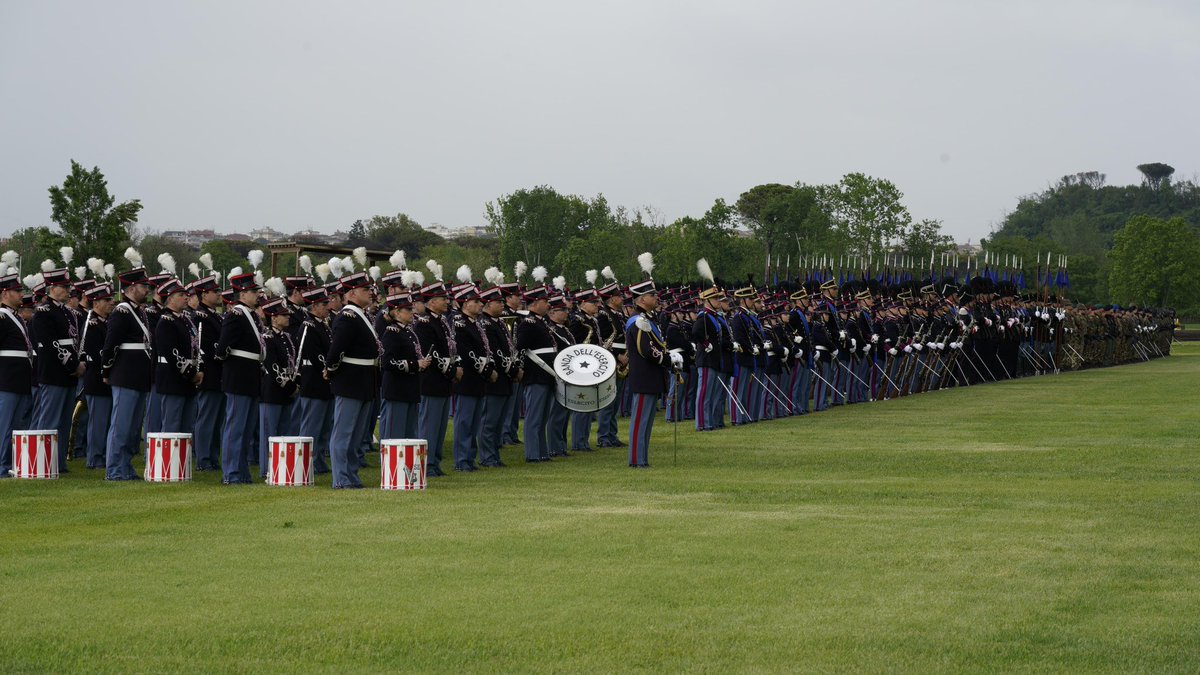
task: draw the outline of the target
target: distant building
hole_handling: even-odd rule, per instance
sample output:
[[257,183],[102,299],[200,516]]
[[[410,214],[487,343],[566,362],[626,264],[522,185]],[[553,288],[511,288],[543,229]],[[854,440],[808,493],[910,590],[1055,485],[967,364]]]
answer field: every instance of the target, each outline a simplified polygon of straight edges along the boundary
[[461,228],[450,228],[438,223],[433,223],[423,227],[426,231],[438,235],[447,240],[452,240],[464,235],[465,233]]
[[964,244],[958,244],[955,248],[958,253],[963,256],[973,256],[979,254],[983,250],[980,246],[973,244],[969,240]]
[[263,243],[267,243],[275,241],[281,241],[287,238],[285,234],[270,227],[263,227],[254,229],[249,232],[249,239]]
[[179,242],[191,248],[198,248],[207,242],[217,238],[216,232],[211,229],[198,229],[196,230],[169,230],[162,233],[164,238]]
[[225,234],[227,235],[222,235],[221,239],[228,241],[245,242],[252,241],[251,237],[247,235],[241,234]]

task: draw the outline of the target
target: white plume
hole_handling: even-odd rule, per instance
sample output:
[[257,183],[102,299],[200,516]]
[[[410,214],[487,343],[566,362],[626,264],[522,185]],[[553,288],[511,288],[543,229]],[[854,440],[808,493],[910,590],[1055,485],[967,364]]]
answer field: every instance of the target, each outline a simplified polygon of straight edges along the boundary
[[247,258],[253,268],[257,270],[264,258],[264,253],[262,250],[256,249],[248,252]]
[[393,268],[394,269],[404,269],[406,264],[405,252],[402,250],[397,250],[390,256],[389,261]]
[[553,277],[553,281],[552,281],[554,288],[561,292],[566,289],[566,280],[565,276],[559,276]]
[[7,264],[11,268],[16,268],[19,258],[19,254],[13,250],[8,250],[0,256],[0,260]]
[[173,277],[176,273],[176,263],[172,255],[169,253],[164,252],[157,257],[157,261],[162,267],[161,273],[171,274]]
[[278,297],[282,297],[286,295],[286,287],[283,281],[278,277],[272,277],[263,284],[264,287],[270,294]]
[[53,260],[47,259],[43,260],[40,266],[43,272],[49,272],[55,269],[55,264]]
[[115,276],[115,265],[111,263],[106,263],[103,267],[104,277],[111,279]]
[[371,266],[368,271],[371,278],[376,281],[380,280],[381,274],[381,268],[378,266]]
[[222,277],[221,271],[210,270],[212,273],[215,282],[219,285],[221,281]]
[[9,268],[8,264],[0,260],[0,276],[8,275]]
[[83,280],[86,275],[87,271],[88,271],[86,266],[77,266],[75,269],[75,274],[78,280]]
[[543,266],[536,266],[532,272],[532,277],[536,283],[542,283],[545,279],[548,273],[546,268]]
[[193,262],[188,264],[188,270],[190,274],[197,278],[200,278],[201,272],[199,265],[195,262]]
[[133,268],[143,267],[143,260],[141,255],[137,250],[132,247],[128,247],[124,253],[124,256]]
[[427,268],[433,275],[436,280],[443,281],[443,266],[433,259],[429,259],[426,263]]
[[92,257],[87,259],[87,265],[94,277],[99,278],[104,276],[104,266],[105,264],[103,260],[95,257]]
[[313,267],[311,257],[307,255],[301,255],[298,260],[299,267],[306,273],[304,274],[311,276],[313,271]]
[[471,283],[473,279],[472,271],[469,266],[465,265],[460,266],[456,272],[456,277],[460,283]]
[[612,281],[616,281],[615,274],[610,266],[605,266],[601,271],[601,275],[606,279]]
[[201,265],[203,265],[204,269],[209,271],[213,270],[213,258],[211,253],[204,253],[199,256],[199,261]]
[[502,283],[503,276],[498,267],[492,266],[485,269],[483,276],[488,283],[495,285]]
[[329,278],[331,271],[330,265],[326,263],[322,263],[317,265],[315,269],[317,275],[321,280],[324,284]]
[[711,267],[705,258],[702,258],[697,261],[697,269],[700,277],[705,280],[711,283],[715,283],[714,276]]
[[74,251],[73,247],[66,246],[60,247],[60,254],[63,261],[64,265],[69,267],[73,259]]
[[417,288],[421,287],[425,285],[425,278],[423,273],[419,271],[412,271],[412,282]]
[[31,274],[25,276],[22,281],[27,288],[31,289],[39,283],[38,277],[41,276],[38,274]]
[[514,276],[518,281],[524,275],[528,268],[524,261],[516,261],[514,268]]
[[336,257],[332,257],[328,262],[328,268],[335,279],[341,278],[344,270],[342,260]]
[[652,272],[654,268],[654,264],[653,255],[649,252],[645,252],[637,256],[638,263],[643,272],[648,276],[652,276]]
[[361,246],[354,249],[352,252],[353,257],[360,267],[367,267],[367,251],[366,247]]
[[349,274],[355,272],[355,262],[352,256],[347,256],[341,259],[342,268],[345,274]]
[[260,287],[264,285],[264,273],[260,270],[255,270],[254,276],[255,282]]
[[243,273],[243,267],[237,266],[228,271],[228,276],[231,278],[239,275]]
[[590,269],[585,272],[585,280],[589,285],[594,286],[598,278],[598,271],[594,269]]

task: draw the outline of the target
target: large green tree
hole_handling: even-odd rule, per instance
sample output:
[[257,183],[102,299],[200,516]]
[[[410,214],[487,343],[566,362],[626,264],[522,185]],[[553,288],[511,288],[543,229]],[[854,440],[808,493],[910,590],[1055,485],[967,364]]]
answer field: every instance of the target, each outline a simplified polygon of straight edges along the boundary
[[518,190],[486,205],[487,218],[499,237],[501,262],[507,267],[517,260],[524,260],[531,268],[536,265],[550,266],[555,264],[556,257],[571,241],[595,228],[611,224],[613,216],[602,194],[589,201],[579,196],[561,194],[549,186],[539,186],[534,188]]
[[818,187],[817,193],[819,202],[830,218],[833,226],[847,243],[849,252],[864,258],[888,250],[899,241],[912,219],[908,209],[903,204],[903,193],[890,181],[865,175],[861,173],[851,173],[846,175],[836,184]]
[[132,229],[142,208],[140,201],[135,199],[118,204],[108,190],[106,179],[97,166],[89,171],[72,159],[70,173],[62,185],[50,187],[51,217],[60,227],[67,240],[74,243],[77,258],[98,257],[111,261],[118,260],[132,238]]
[[832,230],[829,215],[820,205],[817,187],[801,185],[764,184],[753,187],[740,195],[735,207],[740,220],[761,244],[764,250],[764,262],[768,256],[812,253],[839,247],[836,242],[836,233]]
[[1114,247],[1109,256],[1112,263],[1109,286],[1114,300],[1123,303],[1139,303],[1162,307],[1194,307],[1200,299],[1200,274],[1196,273],[1195,264],[1200,258],[1200,235],[1180,217],[1167,220],[1145,216],[1138,216],[1131,219],[1122,230],[1116,233]]
[[366,220],[359,220],[352,224],[349,231],[348,245],[352,247],[363,246],[374,249],[387,250],[404,250],[407,257],[414,259],[421,256],[424,247],[443,244],[445,240],[435,233],[427,231],[416,221],[406,214],[400,213],[395,216],[376,215]]
[[[54,231],[46,225],[18,230],[10,237],[7,247],[19,255],[19,268],[23,276],[39,272],[41,260],[51,259],[61,266],[60,247],[65,246],[74,246],[62,234]],[[72,266],[79,266],[85,260],[76,251]]]

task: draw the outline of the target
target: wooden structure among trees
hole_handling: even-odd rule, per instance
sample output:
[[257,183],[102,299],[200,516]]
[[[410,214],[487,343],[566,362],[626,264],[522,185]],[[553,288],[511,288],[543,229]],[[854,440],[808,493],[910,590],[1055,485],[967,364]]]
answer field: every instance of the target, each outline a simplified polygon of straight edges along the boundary
[[[270,266],[271,276],[280,276],[277,267],[279,257],[293,255],[293,269],[292,274],[299,274],[299,256],[305,253],[316,254],[320,257],[328,258],[335,256],[343,257],[352,255],[353,247],[327,245],[323,244],[289,241],[291,242],[273,242],[265,245],[271,257]],[[392,252],[388,251],[367,249],[367,265],[361,269],[367,269],[374,263],[388,260]]]

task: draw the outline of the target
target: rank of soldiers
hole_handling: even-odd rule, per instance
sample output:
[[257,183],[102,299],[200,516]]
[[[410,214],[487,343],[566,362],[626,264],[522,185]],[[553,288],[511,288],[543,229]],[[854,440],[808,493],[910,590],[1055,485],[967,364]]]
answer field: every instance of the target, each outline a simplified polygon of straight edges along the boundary
[[[645,278],[623,286],[609,268],[586,271],[584,288],[569,289],[565,279],[518,262],[510,280],[494,266],[479,281],[464,265],[448,283],[438,262],[427,261],[426,272],[407,269],[403,252],[394,253],[389,274],[368,265],[364,248],[314,267],[307,255],[297,261],[304,274],[264,280],[261,251],[250,252],[251,271],[216,272],[205,255],[180,279],[171,255],[158,256],[160,273],[151,275],[135,249],[126,250],[127,271],[93,258],[71,271],[72,249],[62,248],[62,265],[47,259],[38,273],[20,276],[13,251],[0,256],[0,477],[13,469],[13,430],[54,429],[63,445],[110,481],[139,480],[132,464],[146,433],[191,433],[196,471],[220,471],[225,484],[253,483],[252,465],[263,479],[271,436],[311,436],[317,473],[330,473],[333,488],[362,488],[358,475],[377,439],[418,438],[428,442],[428,476],[441,476],[446,459],[459,472],[502,466],[501,448],[522,443],[525,462],[538,463],[591,450],[595,447],[627,447],[629,467],[648,467],[652,423],[662,407],[669,422],[691,421],[700,433],[743,424],[988,382],[1153,359],[1169,355],[1176,322],[1171,312],[1137,307],[1081,306],[1044,287],[1031,292],[985,272],[959,282],[957,273],[902,280],[887,274],[813,269],[773,286],[719,285],[706,261],[697,261],[698,281],[659,287],[650,253],[637,258]],[[615,403],[596,412],[573,412],[556,400],[553,361],[558,352],[581,343],[601,346],[618,362]],[[620,439],[618,416],[629,416],[628,441]],[[67,452],[59,452],[59,472],[67,472]],[[445,448],[446,429],[453,424],[452,447]]]

